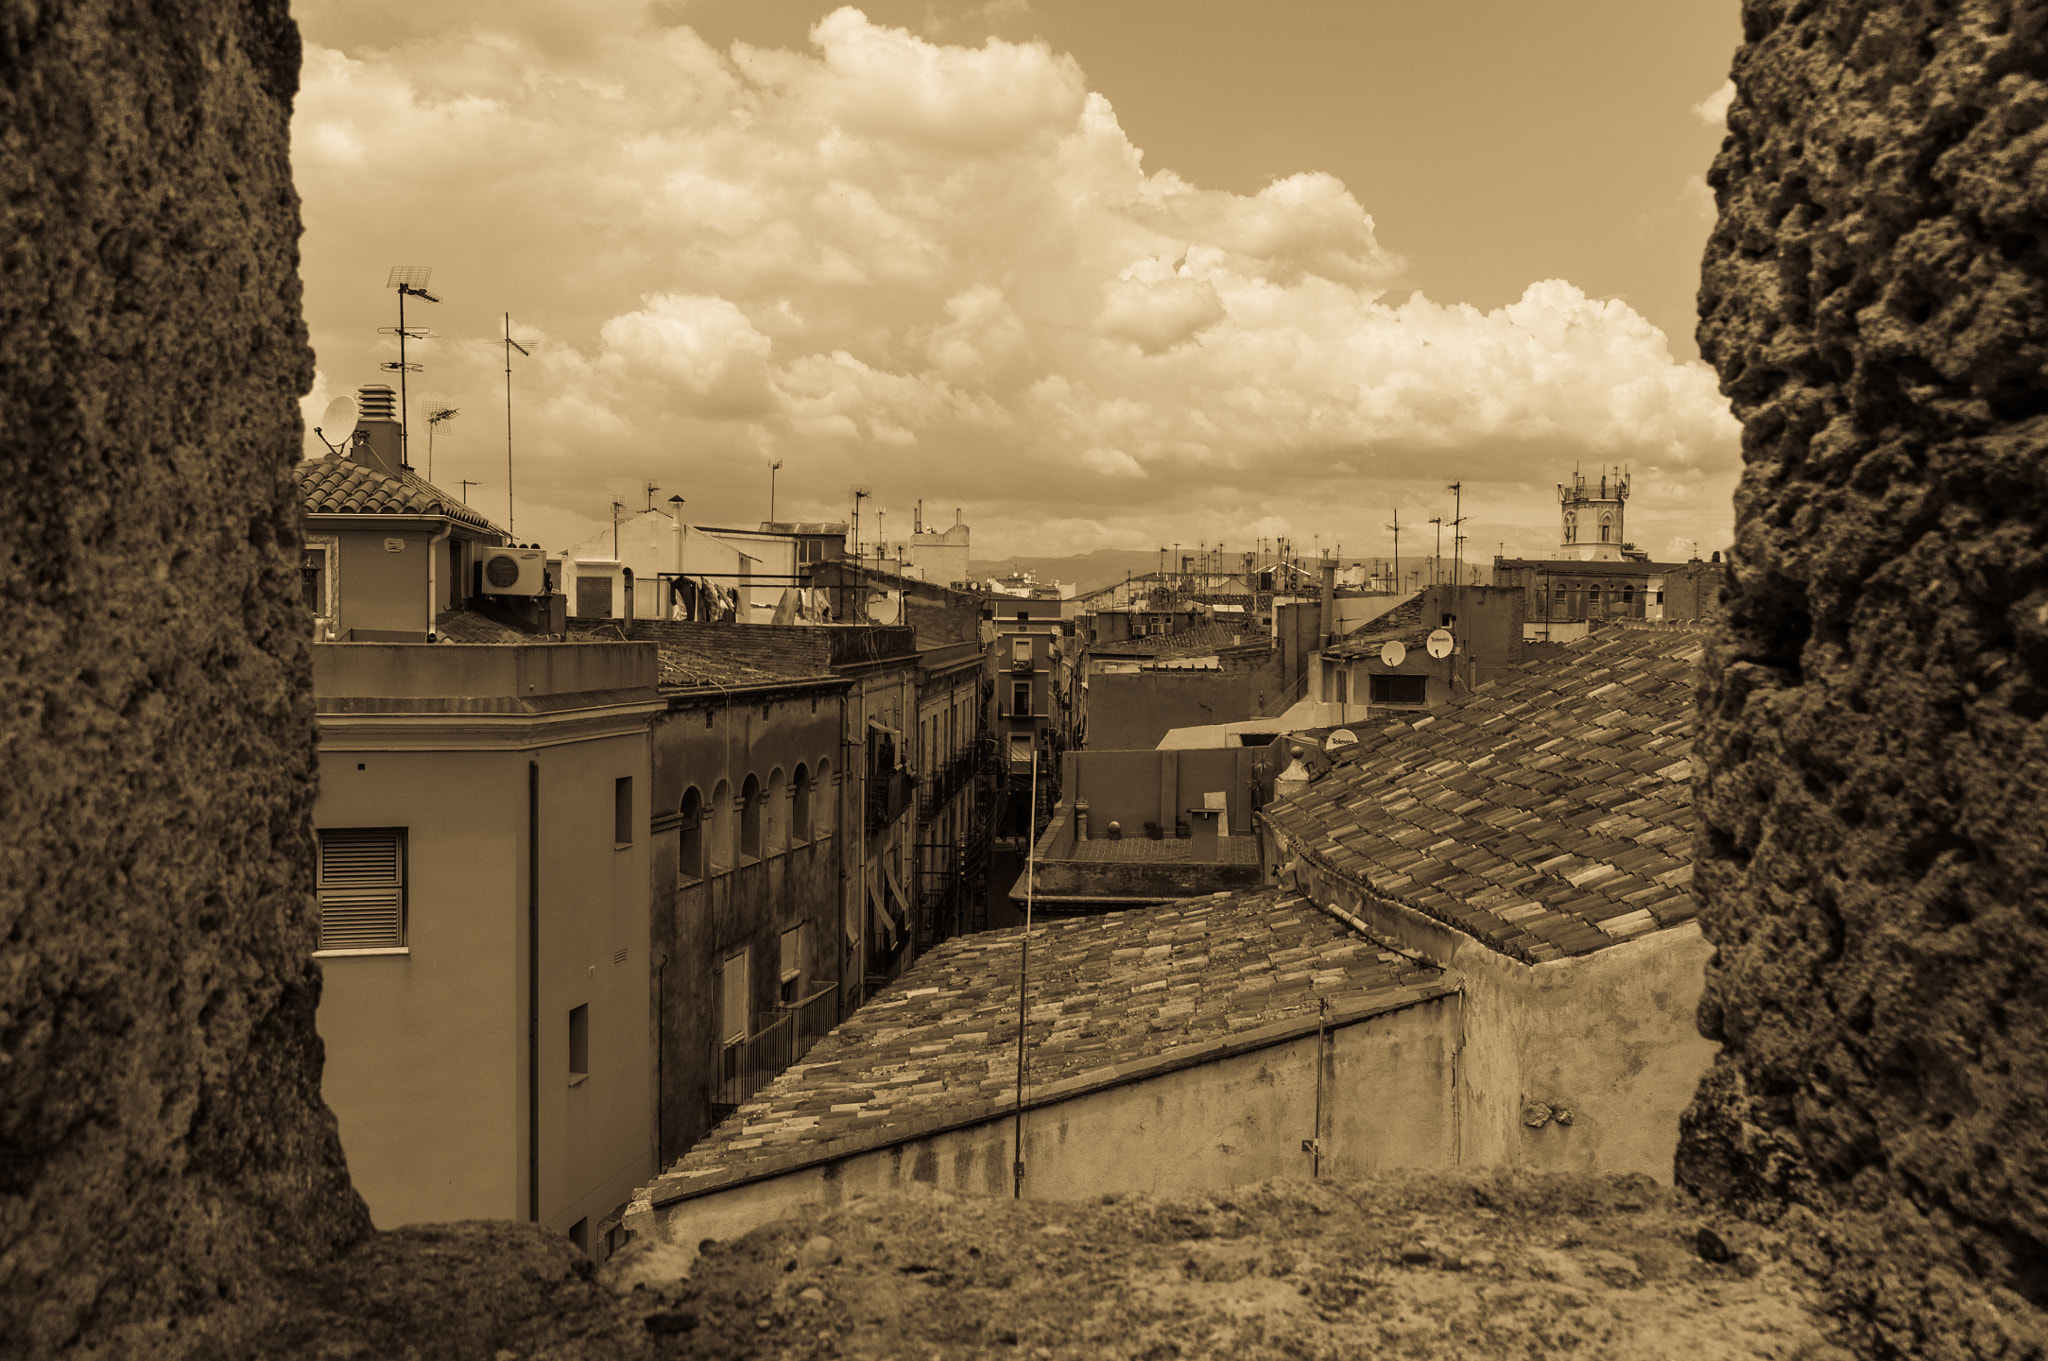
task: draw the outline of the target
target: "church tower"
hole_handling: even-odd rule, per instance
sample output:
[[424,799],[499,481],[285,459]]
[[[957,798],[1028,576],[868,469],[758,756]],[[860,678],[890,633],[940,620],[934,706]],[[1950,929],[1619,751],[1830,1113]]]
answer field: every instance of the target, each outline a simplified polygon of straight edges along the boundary
[[1559,484],[1562,530],[1558,558],[1587,561],[1622,561],[1625,556],[1624,512],[1629,490],[1628,474],[1618,469],[1610,471],[1603,468],[1596,480],[1575,471],[1572,484]]

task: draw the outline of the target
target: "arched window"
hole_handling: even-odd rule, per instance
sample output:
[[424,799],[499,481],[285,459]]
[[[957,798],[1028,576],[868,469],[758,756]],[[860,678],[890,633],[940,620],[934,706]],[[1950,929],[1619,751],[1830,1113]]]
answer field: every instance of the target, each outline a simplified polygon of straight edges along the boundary
[[752,859],[757,860],[761,857],[762,806],[761,787],[758,778],[750,773],[743,784],[740,796],[739,821],[739,855],[742,862]]
[[812,824],[815,836],[829,835],[834,832],[836,825],[836,806],[829,759],[824,759],[819,762],[813,784],[813,815]]
[[731,787],[727,781],[720,780],[714,790],[711,805],[706,815],[709,822],[704,834],[704,845],[709,854],[709,870],[715,873],[731,869],[734,829]]
[[811,801],[813,796],[811,776],[807,765],[800,763],[795,769],[791,790],[792,839],[796,844],[810,841],[812,821]]
[[703,877],[703,810],[701,798],[697,789],[692,787],[686,790],[681,803],[678,870],[681,877],[692,879]]
[[783,771],[778,767],[772,770],[765,791],[762,823],[764,855],[779,854],[787,849],[788,791]]

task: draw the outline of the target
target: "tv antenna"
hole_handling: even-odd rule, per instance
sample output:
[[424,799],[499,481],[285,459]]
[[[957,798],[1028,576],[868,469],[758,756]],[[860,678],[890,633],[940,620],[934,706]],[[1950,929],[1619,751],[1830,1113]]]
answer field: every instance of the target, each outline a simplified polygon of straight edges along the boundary
[[[352,443],[358,420],[358,412],[355,400],[350,395],[337,396],[325,409],[320,424],[314,427],[314,433],[329,450],[332,455],[338,456]],[[331,441],[324,435],[324,428],[331,425],[341,431],[339,442]]]
[[646,510],[651,511],[654,492],[659,490],[658,486],[650,481],[643,482],[646,500]]
[[480,482],[467,479],[461,479],[461,499],[466,506],[467,502],[467,488],[476,485],[481,485]]
[[1400,580],[1400,568],[1399,541],[1401,527],[1399,523],[1398,508],[1393,511],[1393,522],[1385,527],[1393,530],[1394,552],[1393,576],[1394,590],[1398,593]]
[[405,299],[410,296],[439,304],[441,300],[426,290],[432,274],[432,266],[393,266],[388,275],[386,287],[398,291],[399,325],[395,328],[379,328],[384,333],[395,333],[399,338],[400,358],[396,363],[387,362],[379,366],[382,370],[398,372],[401,383],[401,467],[410,467],[407,429],[409,414],[406,377],[409,372],[420,371],[422,366],[406,362],[406,340],[411,339],[425,339],[433,335],[429,330],[408,328],[404,320]]
[[860,504],[863,499],[869,498],[873,495],[871,483],[856,483],[849,486],[849,493],[853,499],[854,560],[857,568],[860,563]]
[[1441,529],[1444,522],[1441,516],[1430,519],[1427,523],[1436,526],[1436,542],[1435,553],[1432,560],[1432,585],[1437,583],[1441,552]]
[[508,509],[507,532],[511,535],[516,523],[516,503],[514,499],[513,475],[512,398],[510,353],[516,349],[522,356],[529,357],[531,352],[510,337],[509,312],[504,315],[504,333],[502,341],[505,361],[506,395],[507,466],[508,474]]
[[458,415],[460,409],[452,408],[441,408],[429,412],[427,418],[429,422],[429,449],[426,478],[428,482],[432,482],[432,456],[435,428],[441,423]]
[[1464,523],[1464,518],[1461,513],[1461,502],[1462,482],[1455,482],[1447,486],[1454,494],[1454,516],[1450,523],[1454,530],[1454,586],[1462,586],[1462,558],[1461,545],[1466,539],[1458,527]]
[[775,475],[783,464],[782,459],[773,459],[770,463],[770,488],[771,494],[769,524],[777,523],[775,515]]

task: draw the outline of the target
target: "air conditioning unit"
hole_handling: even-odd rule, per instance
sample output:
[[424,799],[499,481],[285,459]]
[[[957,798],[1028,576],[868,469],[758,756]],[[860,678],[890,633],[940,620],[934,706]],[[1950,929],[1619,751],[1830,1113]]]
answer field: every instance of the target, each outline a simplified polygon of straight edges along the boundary
[[546,550],[535,548],[492,547],[478,549],[479,589],[486,594],[535,596],[543,593],[546,576]]

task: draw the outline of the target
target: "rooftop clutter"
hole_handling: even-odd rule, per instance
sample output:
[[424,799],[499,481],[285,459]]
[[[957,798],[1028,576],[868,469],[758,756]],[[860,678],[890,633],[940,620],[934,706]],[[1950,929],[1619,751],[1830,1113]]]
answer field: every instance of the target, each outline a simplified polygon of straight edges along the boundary
[[1505,954],[1532,964],[1582,954],[1694,918],[1697,908],[1691,890],[1693,684],[1705,634],[1684,627],[1615,627],[1470,693],[1455,705],[1377,731],[1364,727],[1354,755],[1297,795],[1277,800],[1264,811],[1283,849],[1374,895],[1458,928]]

